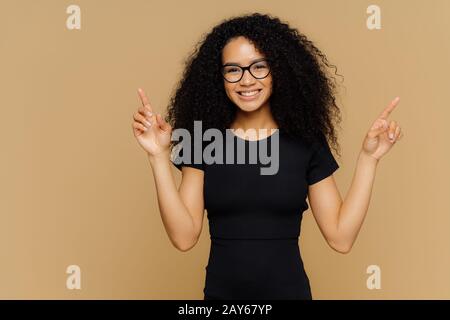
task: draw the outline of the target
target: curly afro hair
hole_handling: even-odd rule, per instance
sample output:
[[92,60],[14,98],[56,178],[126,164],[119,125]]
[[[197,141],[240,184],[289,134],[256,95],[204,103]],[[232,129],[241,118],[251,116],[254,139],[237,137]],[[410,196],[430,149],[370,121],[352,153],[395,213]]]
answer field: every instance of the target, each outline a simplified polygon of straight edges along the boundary
[[[325,55],[304,35],[278,18],[267,14],[253,13],[228,19],[215,26],[210,33],[205,35],[185,61],[185,68],[174,94],[170,99],[166,121],[170,123],[173,129],[184,128],[193,133],[194,121],[201,120],[203,129],[213,128],[224,129],[229,128],[236,115],[237,107],[226,95],[221,70],[222,49],[232,39],[239,36],[244,36],[263,54],[271,61],[272,93],[269,99],[269,103],[274,120],[289,136],[302,139],[308,143],[314,142],[317,138],[326,139],[340,157],[340,148],[337,140],[335,127],[341,120],[340,111],[335,100],[336,80],[327,70],[330,66]],[[172,141],[172,146],[176,145],[178,141]]]

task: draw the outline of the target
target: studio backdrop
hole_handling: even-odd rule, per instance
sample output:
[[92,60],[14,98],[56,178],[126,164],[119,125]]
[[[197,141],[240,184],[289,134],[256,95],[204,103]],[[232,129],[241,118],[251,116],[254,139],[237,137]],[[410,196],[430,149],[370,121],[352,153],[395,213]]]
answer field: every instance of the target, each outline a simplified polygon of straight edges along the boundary
[[[165,115],[169,101],[182,74],[185,60],[205,33],[225,18],[258,11],[276,16],[307,35],[337,68],[339,85],[338,102],[343,116],[339,135],[342,157],[336,158],[341,168],[334,175],[341,194],[345,196],[351,181],[362,139],[371,122],[394,97],[401,96],[401,103],[392,114],[392,119],[401,121],[404,138],[378,165],[369,209],[364,223],[350,254],[339,254],[327,245],[309,209],[304,213],[300,247],[315,299],[450,299],[450,293],[450,131],[448,122],[450,117],[450,1],[445,0],[251,1],[87,1],[45,1],[1,0],[0,7],[1,202],[0,208],[0,299],[201,299],[210,244],[207,218],[198,244],[187,252],[178,251],[170,242],[160,217],[152,172],[147,157],[135,140],[131,127],[133,114],[140,105],[137,88],[145,89],[155,111]],[[172,167],[177,183],[182,179],[180,171]]]

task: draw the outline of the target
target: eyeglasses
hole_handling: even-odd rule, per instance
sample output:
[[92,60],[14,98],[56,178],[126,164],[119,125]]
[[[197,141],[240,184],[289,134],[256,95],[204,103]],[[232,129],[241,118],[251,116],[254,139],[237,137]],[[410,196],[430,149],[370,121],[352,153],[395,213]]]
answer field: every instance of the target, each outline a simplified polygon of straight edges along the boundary
[[258,61],[254,62],[248,66],[243,67],[236,65],[222,65],[221,71],[223,78],[227,81],[231,83],[237,82],[241,80],[246,69],[250,71],[249,72],[254,78],[258,79],[262,79],[268,76],[270,72],[270,66],[268,60]]

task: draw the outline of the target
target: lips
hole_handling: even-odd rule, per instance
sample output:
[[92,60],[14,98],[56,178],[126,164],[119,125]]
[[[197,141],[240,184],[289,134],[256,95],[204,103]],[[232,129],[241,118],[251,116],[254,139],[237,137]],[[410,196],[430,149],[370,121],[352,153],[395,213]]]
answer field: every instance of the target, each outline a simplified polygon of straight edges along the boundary
[[247,97],[251,97],[258,94],[262,89],[256,89],[254,90],[248,90],[238,91],[238,93],[240,96]]
[[[257,100],[258,100],[261,95],[261,93],[262,89],[257,89],[254,94],[250,95],[245,95],[241,94],[242,91],[237,92],[238,96],[238,99],[242,101],[243,102],[251,102]],[[245,91],[248,92],[253,92],[251,91]]]

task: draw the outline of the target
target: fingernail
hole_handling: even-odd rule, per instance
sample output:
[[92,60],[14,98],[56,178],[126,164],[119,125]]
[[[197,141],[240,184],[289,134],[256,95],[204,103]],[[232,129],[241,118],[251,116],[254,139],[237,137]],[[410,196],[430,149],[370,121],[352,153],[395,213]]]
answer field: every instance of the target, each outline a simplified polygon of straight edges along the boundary
[[394,136],[393,133],[389,133],[390,140],[391,138],[392,140]]
[[151,125],[151,123],[149,121],[145,120],[145,122],[149,128]]
[[146,115],[151,117],[153,114],[152,112],[148,111],[146,111]]

